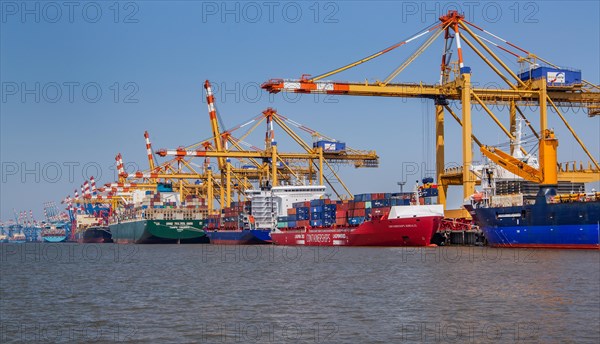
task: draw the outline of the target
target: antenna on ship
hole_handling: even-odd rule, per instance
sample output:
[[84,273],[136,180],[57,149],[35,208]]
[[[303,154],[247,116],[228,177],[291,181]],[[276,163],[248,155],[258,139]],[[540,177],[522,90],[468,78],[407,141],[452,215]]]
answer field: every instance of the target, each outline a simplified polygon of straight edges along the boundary
[[406,181],[402,182],[398,181],[400,182],[397,182],[397,184],[400,188],[400,193],[403,193],[403,187],[406,183]]

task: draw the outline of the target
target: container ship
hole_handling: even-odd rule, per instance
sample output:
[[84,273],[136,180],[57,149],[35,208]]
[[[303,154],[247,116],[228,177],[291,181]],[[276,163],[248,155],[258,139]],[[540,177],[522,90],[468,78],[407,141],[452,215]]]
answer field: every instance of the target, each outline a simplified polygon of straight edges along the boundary
[[45,223],[41,231],[41,236],[44,242],[56,243],[60,242],[64,242],[68,239],[70,232],[70,227],[69,223],[61,221],[52,221],[54,222]]
[[9,237],[11,236],[11,232],[12,228],[16,225],[8,225],[4,226],[0,226],[0,243],[8,243],[9,241]]
[[246,201],[242,207],[233,203],[231,207],[224,208],[223,212],[223,216],[219,215],[210,215],[207,222],[206,233],[211,244],[226,245],[247,245],[270,244],[271,240],[270,233],[271,229],[257,228],[253,216],[249,214]]
[[[584,193],[585,185],[581,183],[556,181],[556,184],[543,185],[525,180],[491,162],[480,167],[478,173],[482,176],[481,181],[482,190],[465,201],[465,207],[484,234],[488,244],[493,247],[599,249],[600,227],[600,194],[596,192]],[[534,169],[539,169],[538,159],[531,155],[523,155],[520,150],[521,140],[521,121],[519,121],[515,133],[515,146],[513,158]]]
[[230,207],[224,208],[222,215],[210,215],[207,227],[207,234],[212,244],[234,245],[267,244],[272,244],[271,231],[277,227],[278,216],[286,214],[287,209],[292,208],[293,202],[304,201],[322,197],[325,191],[325,187],[312,185],[302,186],[279,186],[271,187],[267,186],[258,189],[246,190],[246,196],[251,200],[244,202],[234,202]]
[[477,195],[471,198],[471,203],[464,205],[475,221],[481,228],[490,246],[498,247],[600,249],[599,243],[600,235],[600,192],[584,193],[559,194],[556,187],[542,187],[533,199],[528,198],[525,194],[506,195],[483,197]]
[[322,199],[293,203],[291,208],[287,209],[287,215],[279,217],[278,228],[270,234],[274,244],[285,245],[328,246],[425,246],[429,245],[444,216],[443,205],[423,204],[436,195],[431,179],[427,177],[425,186],[415,189],[415,193],[379,193],[355,195],[353,201]]
[[76,229],[74,237],[75,241],[82,243],[113,243],[112,236],[109,228],[106,224],[105,218],[101,216],[95,216],[92,214],[77,214],[75,217]]
[[84,231],[80,243],[113,243],[112,235],[108,226],[91,226]]
[[180,202],[178,194],[170,191],[162,191],[155,191],[148,190],[142,197],[128,206],[118,210],[116,214],[109,218],[109,229],[112,235],[112,240],[117,243],[157,244],[162,243],[208,243],[208,238],[204,229],[207,225],[208,209],[204,199],[194,196],[190,196],[184,202]]
[[17,224],[10,227],[9,231],[9,235],[7,237],[7,242],[10,243],[25,243],[26,241],[26,237],[24,233],[23,232],[23,228],[21,225]]

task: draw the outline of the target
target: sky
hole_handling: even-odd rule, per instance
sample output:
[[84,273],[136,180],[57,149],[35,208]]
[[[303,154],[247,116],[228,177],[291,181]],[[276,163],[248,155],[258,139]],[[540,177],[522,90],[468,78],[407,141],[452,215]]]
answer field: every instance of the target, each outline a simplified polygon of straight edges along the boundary
[[[272,96],[259,89],[259,84],[272,78],[298,78],[303,74],[318,75],[357,60],[410,37],[437,21],[440,15],[454,8],[465,14],[466,19],[507,40],[558,65],[581,69],[584,80],[600,84],[600,4],[596,1],[548,1],[446,2],[424,1],[264,1],[92,1],[88,2],[0,1],[0,159],[1,163],[0,220],[10,219],[15,211],[33,210],[35,219],[41,219],[44,201],[59,202],[92,175],[99,185],[116,180],[114,157],[120,151],[130,171],[147,169],[143,132],[148,130],[154,148],[176,148],[201,141],[211,136],[203,84],[208,78],[215,87],[217,107],[226,129],[242,123],[272,106],[281,114],[358,149],[378,151],[381,166],[376,169],[339,168],[340,174],[353,193],[398,191],[397,181],[412,181],[434,173],[434,106],[429,100],[370,97],[277,94]],[[404,46],[384,56],[329,78],[338,81],[382,80],[416,50],[424,39]],[[394,81],[437,83],[442,40],[438,40]],[[600,116],[590,119],[584,111],[563,109],[567,118],[597,160],[600,155]],[[590,161],[555,114],[549,113],[549,126],[554,128],[559,139],[559,161]],[[479,107],[473,107],[474,134],[489,145],[507,142],[501,131]],[[447,116],[446,125],[446,163],[461,163],[460,126]],[[464,54],[465,64],[471,67],[473,82],[482,85],[501,81],[466,47]],[[448,208],[459,208],[463,190],[451,187]],[[257,147],[263,145],[264,126],[246,140]],[[281,151],[298,151],[276,129]],[[515,72],[520,68],[513,55],[498,53]],[[505,126],[509,126],[506,108],[493,108]],[[538,123],[535,109],[524,109],[534,124]]]

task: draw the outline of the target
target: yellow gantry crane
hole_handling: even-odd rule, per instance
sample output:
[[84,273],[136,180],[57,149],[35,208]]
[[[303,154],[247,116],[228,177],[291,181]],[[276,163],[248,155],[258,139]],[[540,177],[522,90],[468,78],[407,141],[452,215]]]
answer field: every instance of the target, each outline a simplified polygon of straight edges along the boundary
[[[311,181],[317,176],[315,181],[322,185],[326,181],[340,197],[341,195],[323,173],[326,166],[333,176],[342,186],[350,196],[349,190],[331,166],[335,163],[353,163],[355,167],[378,167],[378,157],[374,151],[365,152],[347,148],[342,150],[324,151],[322,147],[311,146],[307,143],[285,123],[290,119],[280,115],[273,109],[269,108],[262,112],[263,119],[258,121],[266,120],[267,125],[266,146],[265,150],[242,150],[238,139],[234,138],[230,131],[223,134],[236,150],[224,149],[223,151],[203,149],[193,149],[193,147],[208,146],[203,143],[193,145],[188,148],[168,149],[162,149],[156,152],[160,156],[173,156],[177,158],[192,157],[238,159],[244,159],[255,162],[257,168],[256,172],[250,169],[238,169],[234,172],[228,159],[225,164],[225,170],[220,173],[225,176],[224,196],[226,206],[231,202],[231,176],[235,173],[244,175],[244,178],[253,181],[268,180],[272,186],[278,186],[280,178],[290,181],[292,176],[299,180],[301,177],[308,176]],[[277,124],[306,151],[302,153],[289,153],[279,152],[274,137],[273,123]],[[291,164],[295,162],[308,162],[303,169]],[[304,126],[306,130],[323,137],[315,131]],[[262,170],[266,171],[266,177],[257,172]],[[262,160],[261,164],[255,159]]]
[[[414,36],[352,63],[315,77],[304,75],[299,79],[272,79],[262,84],[262,88],[272,93],[285,92],[361,96],[376,96],[432,99],[435,103],[436,149],[436,175],[439,185],[439,201],[445,205],[448,185],[463,185],[464,199],[473,194],[477,179],[472,170],[473,161],[472,142],[480,146],[483,154],[496,162],[508,167],[519,176],[545,184],[554,184],[559,180],[588,182],[600,180],[600,168],[597,161],[571,127],[558,107],[571,107],[586,108],[590,117],[600,114],[600,87],[585,80],[575,80],[566,83],[564,71],[556,65],[476,25],[465,20],[464,16],[455,11],[449,11],[446,15],[439,17],[439,22],[430,26]],[[487,147],[472,133],[472,104],[478,104],[482,109],[500,128],[509,139],[514,140],[513,134],[518,116],[522,117],[540,141],[539,156],[541,169],[536,172],[510,159],[508,154],[501,154],[499,150]],[[369,82],[343,82],[321,81],[326,78],[374,59],[422,37],[428,37],[424,43],[383,81]],[[391,82],[442,35],[444,40],[439,84],[411,83],[397,83]],[[587,168],[557,164],[556,151],[557,141],[547,124],[547,112],[548,106],[554,110],[590,159]],[[464,41],[508,87],[491,89],[474,87],[471,81],[471,69],[464,64],[462,47]],[[446,111],[462,126],[462,169],[445,170],[445,151],[444,123]],[[490,46],[515,56],[526,68],[519,76],[509,68],[506,63],[495,54]],[[508,105],[510,126],[508,130],[490,109],[490,105]],[[520,107],[539,106],[539,129],[534,129]],[[538,61],[553,69],[544,75],[535,75]],[[460,102],[462,108],[460,117],[448,106],[451,101]],[[451,62],[452,43],[456,43],[457,61]]]
[[[280,181],[288,183],[305,178],[311,183],[328,184],[338,196],[342,197],[341,193],[337,191],[330,178],[334,178],[351,198],[350,192],[332,166],[334,164],[352,164],[356,167],[378,167],[378,155],[373,151],[361,151],[345,146],[343,150],[324,150],[322,146],[311,145],[303,140],[288,124],[298,127],[313,136],[333,141],[335,140],[279,114],[276,110],[269,108],[248,122],[223,132],[219,123],[210,84],[207,80],[205,84],[212,134],[211,138],[190,146],[173,149],[163,149],[156,151],[156,156],[172,158],[158,165],[148,132],[144,132],[149,170],[126,173],[121,153],[116,158],[119,182],[106,185],[110,198],[129,195],[135,190],[155,189],[159,183],[169,183],[182,197],[192,193],[206,197],[209,209],[214,209],[213,199],[217,200],[222,208],[231,205],[233,189],[238,193],[238,201],[245,191],[252,188],[253,184],[269,182],[274,186],[279,185]],[[276,124],[297,143],[305,151],[292,153],[279,152],[275,139],[274,123]],[[267,127],[264,150],[251,145],[252,150],[243,149],[244,139],[265,120]],[[248,126],[253,124],[240,139],[233,136],[233,131]],[[255,168],[234,167],[230,159],[237,159]],[[210,162],[211,158],[217,160],[218,172],[213,173]],[[205,158],[201,166],[191,161],[196,158]],[[324,176],[325,167],[329,169],[332,177]]]

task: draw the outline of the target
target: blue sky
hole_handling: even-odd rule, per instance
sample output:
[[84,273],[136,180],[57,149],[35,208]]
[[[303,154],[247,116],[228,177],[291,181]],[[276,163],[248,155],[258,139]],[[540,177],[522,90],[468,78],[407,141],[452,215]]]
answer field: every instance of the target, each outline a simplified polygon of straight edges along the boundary
[[[142,169],[147,168],[143,132],[149,130],[154,148],[172,148],[197,142],[211,135],[202,85],[207,78],[217,86],[217,106],[227,128],[255,116],[267,107],[274,107],[282,114],[340,140],[357,149],[376,150],[382,159],[380,169],[340,168],[341,175],[354,193],[396,191],[396,181],[417,179],[405,171],[415,164],[421,167],[416,178],[434,168],[434,137],[433,104],[429,101],[368,97],[341,97],[274,95],[257,92],[259,84],[271,78],[296,78],[305,73],[317,75],[356,60],[413,35],[436,20],[440,13],[456,7],[467,15],[467,19],[508,40],[555,63],[581,69],[585,80],[600,84],[600,6],[597,1],[561,2],[557,1],[489,2],[360,1],[258,2],[184,1],[78,2],[71,6],[63,2],[2,1],[0,24],[0,78],[2,90],[0,126],[2,167],[0,219],[12,218],[12,209],[34,211],[35,218],[41,218],[43,202],[52,200],[58,202],[84,182],[82,175],[95,175],[101,184],[114,180],[114,156],[121,151],[126,163],[135,163]],[[420,41],[403,47],[383,57],[332,77],[333,80],[354,81],[383,79],[417,48]],[[439,40],[395,81],[435,83],[438,79],[441,44]],[[600,155],[600,118],[588,118],[584,111],[565,111],[566,116],[597,159]],[[550,114],[550,122],[560,140],[559,161],[589,160],[554,114]],[[474,133],[488,145],[506,141],[482,109],[474,109]],[[460,127],[450,118],[446,119],[447,162],[460,162]],[[483,84],[499,80],[468,50],[464,61],[473,69],[473,81]],[[451,190],[451,208],[458,206],[463,192],[458,188]],[[262,126],[250,140],[256,146],[262,145]],[[515,71],[520,67],[509,54],[500,54]],[[280,150],[297,150],[282,139]],[[496,110],[506,126],[506,111]],[[537,115],[530,116],[537,124]]]

